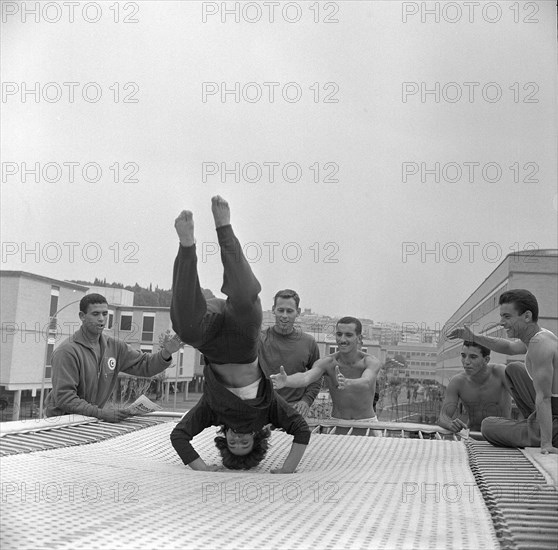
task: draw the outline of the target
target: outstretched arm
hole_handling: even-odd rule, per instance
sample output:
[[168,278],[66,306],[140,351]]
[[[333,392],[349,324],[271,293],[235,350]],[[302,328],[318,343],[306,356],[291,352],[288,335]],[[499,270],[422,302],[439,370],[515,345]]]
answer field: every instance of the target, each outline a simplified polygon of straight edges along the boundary
[[376,358],[371,356],[365,356],[365,368],[360,378],[355,379],[347,378],[342,374],[340,373],[339,366],[335,366],[335,371],[339,389],[343,389],[347,387],[363,388],[372,387],[376,381],[381,365],[380,361]]
[[520,340],[510,340],[485,336],[474,334],[468,326],[464,326],[455,328],[447,335],[448,339],[461,339],[465,341],[475,342],[489,349],[505,355],[518,355],[526,353],[527,349],[526,345]]
[[[308,412],[319,392],[321,388],[321,377],[317,381],[313,382],[306,387],[304,394],[299,402],[294,405],[298,412],[304,415]],[[314,340],[312,344],[312,353],[305,367],[307,371],[311,369],[315,362],[316,362],[320,359],[318,347]]]
[[438,419],[438,425],[454,433],[467,428],[467,426],[460,418],[454,418],[456,412],[459,399],[459,385],[455,377],[454,377],[448,385],[441,408],[440,415]]
[[552,423],[551,392],[553,373],[553,358],[555,353],[557,353],[555,343],[548,338],[541,341],[540,343],[532,344],[529,353],[529,358],[532,365],[533,377],[533,383],[536,394],[535,402],[536,410],[536,418],[540,425],[541,443],[541,453],[546,454],[550,453],[558,455],[558,448],[553,447],[552,440]]
[[148,353],[133,349],[126,343],[119,341],[119,359],[122,363],[121,372],[141,377],[152,377],[168,368],[172,359],[172,354],[179,350],[183,345],[177,335],[171,337],[168,333],[165,337],[159,353]]
[[273,384],[274,389],[280,389],[284,387],[290,387],[294,388],[301,387],[305,387],[314,382],[318,381],[325,372],[325,368],[328,360],[325,358],[315,362],[312,368],[304,373],[296,373],[291,375],[287,375],[282,365],[279,374],[271,375],[270,378]]

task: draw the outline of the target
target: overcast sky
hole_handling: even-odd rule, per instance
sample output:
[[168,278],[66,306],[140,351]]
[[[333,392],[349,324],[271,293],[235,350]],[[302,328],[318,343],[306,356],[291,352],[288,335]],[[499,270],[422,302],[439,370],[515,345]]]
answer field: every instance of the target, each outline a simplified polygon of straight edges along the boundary
[[94,279],[170,288],[177,243],[173,221],[182,208],[194,211],[202,285],[218,293],[223,278],[210,209],[210,197],[220,193],[231,204],[233,225],[261,282],[263,307],[270,307],[275,291],[294,287],[302,297],[301,306],[325,314],[441,325],[512,250],[557,247],[556,2],[491,2],[489,9],[457,3],[426,2],[426,8],[440,7],[439,16],[422,12],[420,1],[280,2],[277,6],[240,2],[238,15],[221,13],[222,4],[233,10],[236,2],[108,2],[71,7],[62,2],[42,3],[37,15],[24,12],[36,3],[2,2],[1,74],[2,82],[2,269],[21,270],[62,279]]

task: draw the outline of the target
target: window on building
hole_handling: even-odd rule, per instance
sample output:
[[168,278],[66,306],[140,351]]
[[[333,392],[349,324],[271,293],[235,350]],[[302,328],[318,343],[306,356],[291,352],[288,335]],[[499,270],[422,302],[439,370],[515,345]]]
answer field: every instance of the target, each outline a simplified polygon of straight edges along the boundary
[[114,318],[114,312],[109,310],[107,327],[108,329],[112,329],[113,328]]
[[122,312],[120,318],[120,330],[123,331],[131,331],[132,329],[132,318],[133,316],[131,312]]
[[200,354],[199,365],[201,366],[205,366],[204,354]]
[[329,354],[332,354],[337,352],[338,350],[338,346],[331,346],[330,344],[329,349]]
[[50,322],[49,327],[49,331],[56,331],[57,321],[55,315],[58,309],[59,298],[59,294],[60,288],[54,285],[51,288],[51,295],[49,315]]
[[59,297],[60,296],[51,294],[50,309],[49,316],[54,316],[58,308],[58,301]]
[[154,332],[154,328],[155,314],[153,313],[143,313],[142,334],[142,341],[153,341]]
[[50,341],[50,337],[47,346],[46,362],[45,369],[45,379],[51,379],[52,375],[52,357],[54,349],[54,341]]
[[153,351],[153,346],[151,345],[142,345],[140,348],[141,351],[145,353],[152,353]]

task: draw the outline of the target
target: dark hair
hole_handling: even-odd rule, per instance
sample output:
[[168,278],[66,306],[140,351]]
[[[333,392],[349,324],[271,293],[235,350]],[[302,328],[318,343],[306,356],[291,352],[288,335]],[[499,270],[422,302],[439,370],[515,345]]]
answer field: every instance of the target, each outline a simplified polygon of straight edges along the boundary
[[463,346],[470,347],[475,347],[479,349],[480,350],[483,357],[486,357],[490,355],[490,350],[484,346],[483,346],[476,342],[467,341],[463,341]]
[[286,289],[278,291],[274,297],[274,301],[273,306],[275,307],[278,298],[282,298],[287,299],[292,298],[295,300],[296,308],[298,309],[299,308],[300,298],[296,291],[289,289]]
[[[236,455],[229,450],[225,435],[219,435],[214,439],[215,444],[221,455],[223,464],[226,468],[235,470],[248,469],[254,468],[262,461],[266,454],[269,447],[269,443],[268,438],[270,437],[271,431],[269,427],[265,427],[254,434],[254,444],[252,450],[245,455]],[[222,425],[219,433],[225,434],[229,427]]]
[[520,315],[529,310],[532,314],[532,318],[534,322],[538,322],[539,308],[537,300],[533,294],[527,290],[523,289],[515,289],[504,292],[499,299],[499,305],[511,303],[513,305]]
[[339,324],[348,324],[352,323],[356,325],[355,331],[357,335],[361,335],[362,331],[362,324],[357,318],[348,316],[342,318],[338,320],[336,324],[336,329]]
[[108,303],[105,297],[101,295],[96,293],[91,293],[93,294],[88,294],[83,297],[80,302],[80,312],[87,313],[89,305],[94,304],[108,304]]

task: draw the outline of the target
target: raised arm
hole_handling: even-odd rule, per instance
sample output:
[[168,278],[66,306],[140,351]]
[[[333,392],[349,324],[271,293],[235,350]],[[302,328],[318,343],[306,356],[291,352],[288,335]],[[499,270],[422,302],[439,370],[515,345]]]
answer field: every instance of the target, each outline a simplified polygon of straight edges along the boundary
[[160,352],[154,353],[147,353],[132,349],[126,342],[119,341],[120,346],[119,351],[123,365],[120,371],[132,375],[142,377],[151,377],[163,371],[171,365],[172,355],[183,345],[177,336],[172,337],[166,337]]
[[529,359],[532,365],[533,383],[536,394],[535,402],[536,410],[536,418],[540,425],[541,443],[541,452],[545,454],[549,453],[558,454],[558,448],[554,447],[552,443],[552,420],[551,397],[552,380],[554,372],[553,367],[553,359],[555,354],[558,353],[555,342],[550,339],[541,339],[541,341],[535,344],[531,344],[529,352]]
[[457,376],[454,376],[448,385],[441,408],[440,415],[438,419],[438,425],[454,433],[457,433],[468,426],[459,418],[453,418],[456,414],[459,398],[459,380]]
[[519,355],[527,353],[527,346],[520,340],[509,340],[502,338],[498,338],[485,336],[474,334],[468,326],[464,326],[455,328],[447,335],[448,339],[460,339],[471,342],[475,342],[489,349],[505,355]]

